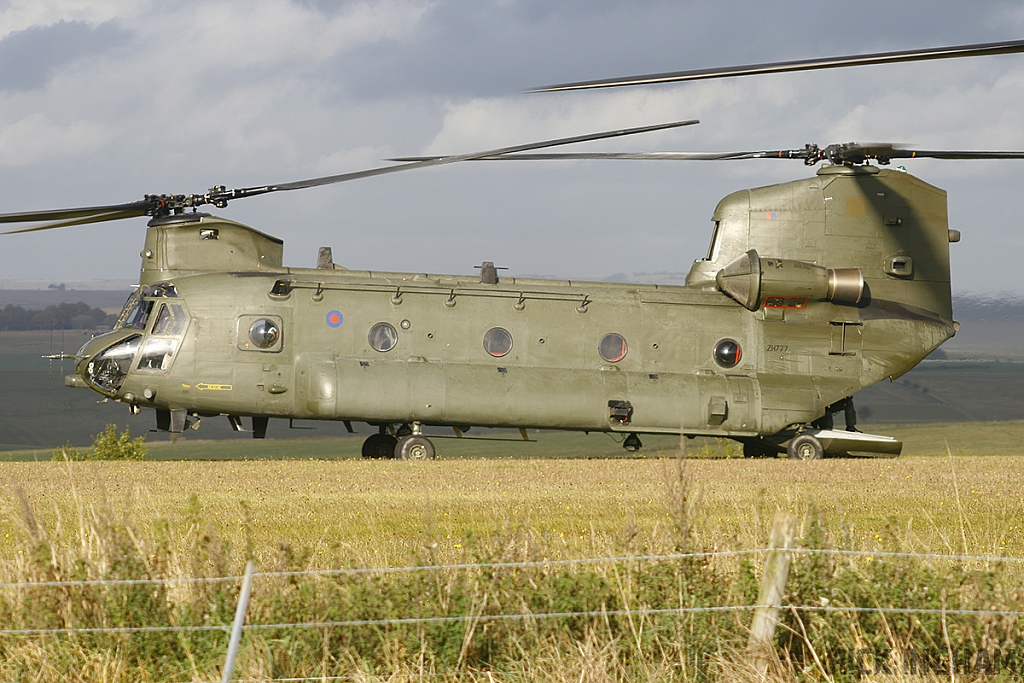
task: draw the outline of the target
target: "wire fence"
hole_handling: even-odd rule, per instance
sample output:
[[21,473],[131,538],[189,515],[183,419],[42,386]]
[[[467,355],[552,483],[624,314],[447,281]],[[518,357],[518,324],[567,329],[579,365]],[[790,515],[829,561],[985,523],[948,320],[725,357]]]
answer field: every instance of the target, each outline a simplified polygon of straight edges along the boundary
[[[246,624],[241,628],[248,631],[374,627],[471,622],[490,622],[584,618],[645,617],[707,613],[731,613],[754,611],[757,605],[719,605],[686,607],[489,614]],[[381,575],[420,572],[520,569],[648,562],[665,562],[767,554],[768,549],[744,549],[740,550],[510,562],[441,564],[409,566],[264,572],[253,573],[254,578],[286,578],[300,576],[325,577],[352,575]],[[899,614],[912,615],[1024,617],[1024,610],[966,609],[824,605],[783,605],[784,609],[798,612]],[[1024,558],[1000,556],[794,548],[772,551],[794,555],[816,555],[878,559],[910,559],[986,563],[1023,563]],[[231,624],[1,629],[0,636],[33,635],[174,633],[232,630]],[[175,577],[140,579],[106,579],[0,583],[0,589],[27,589],[47,587],[69,587],[228,583],[242,581],[241,575],[216,577]]]
[[[299,629],[349,628],[356,627],[414,625],[469,622],[496,622],[500,621],[673,615],[755,611],[757,605],[728,605],[724,606],[689,607],[652,609],[648,608],[540,613],[528,613],[397,618],[356,620],[245,624],[242,628],[247,631]],[[806,612],[869,613],[894,614],[924,614],[958,616],[1024,616],[1024,611],[918,608],[795,605],[785,605],[783,609]],[[232,625],[204,625],[133,627],[108,627],[33,629],[0,629],[0,635],[117,634],[168,632],[231,631]]]
[[[616,564],[631,562],[677,561],[688,559],[701,559],[758,555],[766,554],[768,549],[754,549],[649,555],[612,556],[608,557],[485,563],[465,563],[385,567],[256,572],[253,577],[262,578],[310,576],[381,575],[419,572],[542,568],[579,565]],[[220,577],[170,577],[139,579],[109,579],[63,580],[24,582],[0,582],[0,589],[24,589],[48,587],[68,587],[138,585],[230,583],[242,580],[242,575],[228,575]],[[986,563],[1024,563],[1024,558],[1002,556],[896,552],[801,548],[775,550],[779,552],[796,555],[821,555],[895,559],[904,558]]]

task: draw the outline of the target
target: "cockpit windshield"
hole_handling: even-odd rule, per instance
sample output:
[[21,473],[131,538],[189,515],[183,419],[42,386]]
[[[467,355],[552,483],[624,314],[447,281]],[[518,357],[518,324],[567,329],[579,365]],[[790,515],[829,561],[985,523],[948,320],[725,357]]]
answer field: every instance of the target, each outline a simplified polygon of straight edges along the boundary
[[178,298],[178,294],[174,285],[170,283],[163,283],[138,288],[130,295],[123,308],[115,328],[136,329],[145,329],[154,305],[153,301],[145,301],[142,297]]
[[118,320],[116,328],[133,329],[143,330],[146,326],[153,306],[153,301],[145,301],[140,298],[140,293],[138,290],[131,295],[126,303]]

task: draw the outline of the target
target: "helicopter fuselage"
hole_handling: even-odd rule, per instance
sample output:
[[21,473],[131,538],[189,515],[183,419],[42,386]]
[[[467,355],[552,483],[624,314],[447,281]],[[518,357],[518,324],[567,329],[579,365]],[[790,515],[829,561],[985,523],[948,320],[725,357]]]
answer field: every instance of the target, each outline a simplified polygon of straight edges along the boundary
[[950,300],[945,193],[903,172],[828,166],[814,178],[736,193],[721,202],[715,214],[715,234],[707,258],[695,262],[685,287],[530,279],[355,271],[333,266],[305,269],[282,266],[282,242],[238,223],[196,213],[153,220],[147,237],[140,288],[114,329],[83,346],[72,385],[86,386],[121,401],[176,416],[217,415],[360,421],[376,425],[405,424],[562,429],[632,433],[679,433],[751,439],[800,428],[823,416],[829,406],[876,382],[904,374],[954,333]]

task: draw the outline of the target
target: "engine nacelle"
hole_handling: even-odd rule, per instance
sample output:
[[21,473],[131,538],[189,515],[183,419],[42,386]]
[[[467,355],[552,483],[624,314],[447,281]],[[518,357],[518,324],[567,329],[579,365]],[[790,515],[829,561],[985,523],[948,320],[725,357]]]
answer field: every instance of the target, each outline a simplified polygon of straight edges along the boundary
[[719,289],[751,311],[758,310],[763,302],[771,298],[817,300],[856,304],[861,300],[864,288],[863,274],[859,268],[827,268],[803,261],[771,258],[760,258],[756,250],[752,249],[730,263],[716,274],[716,281]]

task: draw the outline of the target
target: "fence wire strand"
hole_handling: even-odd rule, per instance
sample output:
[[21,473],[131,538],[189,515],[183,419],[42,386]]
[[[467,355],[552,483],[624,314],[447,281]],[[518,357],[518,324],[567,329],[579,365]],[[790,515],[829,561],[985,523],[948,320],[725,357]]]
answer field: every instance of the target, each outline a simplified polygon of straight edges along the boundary
[[[721,613],[756,610],[758,605],[726,605],[721,606],[667,608],[655,609],[651,608],[563,612],[423,617],[256,624],[247,624],[242,627],[248,631],[283,629],[343,628],[372,626],[417,625],[436,623],[481,622],[513,621],[517,620],[678,615],[701,613]],[[929,614],[953,616],[1024,616],[1024,611],[920,608],[794,605],[783,605],[782,609],[806,612],[839,612],[905,614]],[[231,624],[218,625],[127,627],[58,628],[54,629],[1,629],[0,635],[124,634],[163,632],[214,631],[230,631]]]
[[[391,567],[302,570],[293,571],[255,572],[253,578],[264,578],[304,576],[329,576],[391,574],[451,570],[532,568],[541,567],[633,562],[662,561],[746,555],[764,552],[763,550],[731,550],[659,555],[646,555],[509,562],[444,564]],[[175,577],[147,579],[108,579],[0,583],[0,588],[22,588],[112,585],[148,585],[170,583],[209,583],[242,581],[243,576],[231,576],[201,578]]]
[[[446,616],[256,624],[246,624],[243,629],[251,631],[282,629],[336,628],[447,623],[609,617],[675,615],[748,611],[756,609],[756,605],[727,605],[702,607],[652,608],[566,612]],[[306,576],[328,576],[390,574],[453,570],[493,570],[635,562],[668,561],[749,555],[767,553],[768,548],[655,555],[645,555],[510,562],[445,564],[411,566],[267,572],[256,572],[253,577],[264,578]],[[783,605],[784,609],[802,612],[826,612],[1023,617],[1024,612],[1013,610],[959,609],[822,605]],[[160,626],[12,629],[0,629],[0,635],[122,634],[229,631],[231,624],[217,625],[164,625]],[[777,551],[793,554],[880,558],[908,558],[962,562],[1024,562],[1024,558],[998,556],[796,548]],[[241,576],[191,577],[149,579],[112,579],[0,583],[0,588],[79,587],[94,586],[223,583],[241,581]]]
[[[480,569],[510,569],[634,562],[669,561],[764,554],[770,549],[754,549],[651,555],[624,556],[509,562],[441,564],[394,567],[383,567],[256,572],[254,578],[283,578],[299,576],[330,576],[392,574],[450,570],[456,571]],[[0,582],[0,589],[20,589],[53,587],[223,583],[242,581],[241,574],[221,577],[173,577],[142,579],[97,579],[29,582]],[[878,558],[909,558],[966,562],[1003,563],[1024,563],[1024,558],[1001,556],[971,555],[949,555],[945,554],[803,548],[777,549],[777,551],[793,554],[810,554]]]

